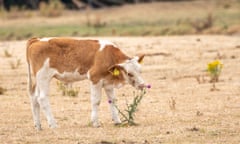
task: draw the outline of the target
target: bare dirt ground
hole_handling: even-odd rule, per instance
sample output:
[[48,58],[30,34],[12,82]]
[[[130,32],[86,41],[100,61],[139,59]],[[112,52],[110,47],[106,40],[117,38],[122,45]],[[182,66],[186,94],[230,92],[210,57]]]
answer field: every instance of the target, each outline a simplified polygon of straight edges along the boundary
[[[58,128],[54,129],[49,129],[45,117],[41,114],[43,130],[38,132],[34,129],[29,99],[26,92],[27,82],[27,71],[25,57],[25,41],[0,42],[0,86],[8,90],[2,95],[0,95],[0,142],[4,144],[39,143],[77,144],[84,143],[148,143],[227,143],[240,144],[240,64],[240,37],[220,36],[173,36],[171,37],[116,37],[110,38],[102,37],[98,39],[107,39],[114,42],[129,55],[132,56],[138,53],[143,53],[147,54],[143,64],[143,76],[145,80],[152,85],[151,89],[147,91],[147,95],[143,98],[136,116],[136,121],[140,125],[129,127],[118,127],[114,126],[111,120],[108,104],[105,94],[102,98],[102,102],[100,106],[100,118],[102,125],[100,128],[93,128],[88,125],[90,120],[90,102],[89,83],[87,80],[80,82],[74,84],[74,87],[79,87],[79,95],[75,97],[61,96],[61,92],[57,91],[56,79],[52,81],[51,86],[50,102],[53,112],[58,124]],[[215,59],[220,59],[224,65],[222,73],[220,77],[220,82],[216,85],[219,91],[210,91],[212,84],[208,82],[209,79],[205,72],[208,63]],[[130,85],[117,90],[118,100],[118,105],[122,110],[125,106],[126,100],[131,101],[133,89]],[[11,64],[16,64],[19,59],[22,65],[14,69],[11,68]],[[10,52],[13,57],[6,57],[4,51]],[[173,100],[176,104],[174,109]]]

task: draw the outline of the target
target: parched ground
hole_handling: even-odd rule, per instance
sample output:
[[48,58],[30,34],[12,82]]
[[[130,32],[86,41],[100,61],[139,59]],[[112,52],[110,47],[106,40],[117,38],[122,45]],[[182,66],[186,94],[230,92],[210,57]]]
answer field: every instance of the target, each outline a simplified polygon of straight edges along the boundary
[[[39,143],[77,144],[94,143],[115,143],[119,144],[130,143],[211,143],[221,144],[230,143],[236,144],[240,143],[240,62],[240,37],[220,36],[174,36],[170,37],[102,37],[98,39],[109,39],[119,45],[127,54],[132,56],[138,53],[145,53],[146,55],[143,66],[143,76],[146,81],[152,85],[152,89],[148,90],[140,105],[136,117],[136,122],[140,125],[129,127],[117,127],[113,125],[111,118],[107,101],[105,94],[102,98],[102,102],[100,106],[100,120],[103,125],[99,128],[93,128],[89,126],[90,116],[90,102],[89,83],[87,80],[73,84],[79,89],[79,95],[75,97],[61,96],[61,92],[57,90],[56,80],[52,80],[50,100],[51,106],[59,127],[55,129],[49,129],[45,117],[41,115],[43,131],[36,131],[33,126],[33,123],[29,100],[26,90],[27,84],[27,72],[25,56],[25,41],[0,42],[0,86],[6,89],[5,95],[0,95],[0,142],[4,144]],[[208,82],[209,78],[205,72],[208,63],[215,59],[220,59],[224,65],[220,80],[216,85],[219,91],[210,91],[212,84]],[[131,102],[134,89],[130,85],[117,90],[119,108],[124,109],[126,101]],[[8,58],[4,52],[8,52],[13,55]],[[17,66],[18,60],[21,64]]]

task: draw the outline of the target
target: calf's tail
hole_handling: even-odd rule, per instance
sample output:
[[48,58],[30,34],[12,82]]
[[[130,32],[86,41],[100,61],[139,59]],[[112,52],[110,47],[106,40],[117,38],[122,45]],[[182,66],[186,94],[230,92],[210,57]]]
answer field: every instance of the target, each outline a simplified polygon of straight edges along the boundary
[[32,82],[31,69],[30,58],[29,56],[30,52],[30,48],[31,44],[33,44],[35,42],[39,41],[38,38],[32,38],[28,40],[26,46],[26,55],[28,70],[28,92],[30,96],[33,95],[35,87],[36,86],[33,86]]

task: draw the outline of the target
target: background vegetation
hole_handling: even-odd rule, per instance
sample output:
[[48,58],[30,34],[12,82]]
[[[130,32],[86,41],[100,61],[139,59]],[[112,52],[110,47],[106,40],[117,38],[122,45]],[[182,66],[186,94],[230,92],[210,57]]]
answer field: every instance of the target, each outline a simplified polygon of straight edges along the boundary
[[81,9],[69,10],[65,4],[58,0],[53,0],[46,3],[40,3],[37,10],[30,10],[26,8],[13,6],[8,11],[2,7],[0,10],[0,40],[18,40],[25,39],[36,36],[38,37],[71,36],[148,36],[171,35],[202,34],[217,34],[238,35],[240,32],[240,1],[236,0],[190,1],[178,1],[170,2],[166,1],[162,2],[156,1],[150,3],[126,4],[121,6],[105,7],[98,9],[88,7],[84,7]]

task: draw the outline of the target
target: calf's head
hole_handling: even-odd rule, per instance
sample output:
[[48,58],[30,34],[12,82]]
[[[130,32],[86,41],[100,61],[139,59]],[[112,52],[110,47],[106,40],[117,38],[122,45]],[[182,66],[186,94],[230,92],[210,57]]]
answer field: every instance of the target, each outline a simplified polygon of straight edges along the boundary
[[114,65],[109,68],[109,72],[114,76],[118,76],[118,75],[122,74],[126,82],[127,82],[134,87],[138,89],[144,89],[142,88],[146,87],[145,83],[142,77],[141,76],[141,63],[144,57],[144,55],[140,55],[142,56],[136,56],[128,60],[127,60],[122,63]]

